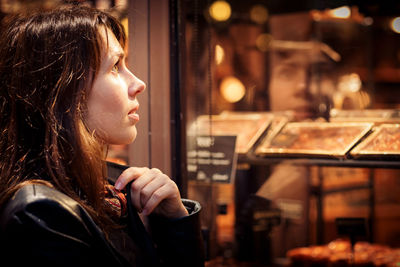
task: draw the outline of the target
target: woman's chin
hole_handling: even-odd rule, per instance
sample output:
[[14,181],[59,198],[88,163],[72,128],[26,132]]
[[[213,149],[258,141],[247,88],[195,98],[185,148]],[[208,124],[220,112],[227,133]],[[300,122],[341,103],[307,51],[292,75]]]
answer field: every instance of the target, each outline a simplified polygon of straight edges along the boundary
[[120,132],[117,137],[116,135],[114,138],[109,138],[108,140],[104,140],[106,141],[106,143],[113,145],[126,145],[130,144],[134,142],[137,136],[137,131],[135,126],[134,128],[129,131],[125,133],[122,133]]

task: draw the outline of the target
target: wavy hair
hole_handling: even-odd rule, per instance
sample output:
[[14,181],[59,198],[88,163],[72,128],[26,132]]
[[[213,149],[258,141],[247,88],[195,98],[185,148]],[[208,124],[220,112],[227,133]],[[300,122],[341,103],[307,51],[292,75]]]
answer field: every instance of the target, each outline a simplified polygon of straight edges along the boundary
[[84,121],[87,99],[93,82],[101,63],[101,56],[105,45],[99,31],[103,27],[110,29],[124,48],[126,39],[123,27],[118,20],[106,13],[92,8],[80,6],[65,6],[56,9],[19,14],[4,19],[0,41],[0,207],[22,186],[27,183],[45,183],[68,195],[84,206],[103,229],[108,219],[104,202],[104,191],[106,167],[104,163],[104,145],[87,128]]

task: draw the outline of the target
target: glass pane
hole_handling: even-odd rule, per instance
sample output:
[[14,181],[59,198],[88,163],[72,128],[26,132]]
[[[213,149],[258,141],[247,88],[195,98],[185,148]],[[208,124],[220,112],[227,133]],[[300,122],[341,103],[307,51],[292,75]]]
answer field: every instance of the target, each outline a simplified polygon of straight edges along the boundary
[[[269,144],[275,135],[288,124],[313,122],[366,123],[376,126],[383,123],[399,123],[400,91],[396,89],[400,85],[399,27],[400,5],[359,1],[199,1],[180,0],[184,30],[184,66],[186,109],[189,185],[189,197],[200,200],[204,206],[203,224],[208,242],[210,264],[259,264],[263,266],[289,264],[291,259],[289,254],[294,248],[318,245],[325,253],[326,245],[338,238],[334,219],[358,214],[368,220],[376,216],[368,225],[369,235],[362,237],[365,241],[376,242],[393,247],[400,246],[390,235],[400,232],[392,227],[391,221],[400,215],[389,215],[384,211],[389,207],[398,208],[399,198],[383,203],[382,189],[374,190],[374,180],[389,191],[392,180],[399,173],[395,170],[377,172],[372,168],[344,168],[293,164],[290,155],[278,152],[273,155],[257,155],[257,146],[262,143]],[[235,152],[230,159],[235,162],[233,177],[225,181],[213,179],[209,172],[215,168],[212,163],[214,150],[200,146],[201,140],[217,141],[221,136],[236,136]],[[338,191],[324,202],[323,197],[312,193],[313,188]],[[249,126],[255,116],[263,117],[266,123],[261,126]],[[245,135],[247,141],[254,137],[257,141],[244,150],[241,141]],[[346,164],[351,147],[342,155]],[[330,152],[324,151],[318,155],[301,155],[307,158],[319,156]],[[332,208],[333,199],[339,199],[338,207]],[[356,141],[368,134],[366,130]],[[209,167],[198,162],[210,162]],[[390,177],[386,185],[383,177]],[[261,131],[259,137],[255,128]]]

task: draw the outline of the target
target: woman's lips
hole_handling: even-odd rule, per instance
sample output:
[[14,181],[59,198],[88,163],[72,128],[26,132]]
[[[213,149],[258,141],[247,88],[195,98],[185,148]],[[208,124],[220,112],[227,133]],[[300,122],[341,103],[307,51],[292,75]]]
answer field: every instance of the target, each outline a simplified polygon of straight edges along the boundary
[[139,114],[136,113],[139,107],[140,106],[137,106],[131,110],[128,114],[128,117],[136,121],[139,121]]
[[139,119],[139,114],[135,113],[131,113],[127,115],[129,116],[128,117],[136,121],[139,121],[140,117]]

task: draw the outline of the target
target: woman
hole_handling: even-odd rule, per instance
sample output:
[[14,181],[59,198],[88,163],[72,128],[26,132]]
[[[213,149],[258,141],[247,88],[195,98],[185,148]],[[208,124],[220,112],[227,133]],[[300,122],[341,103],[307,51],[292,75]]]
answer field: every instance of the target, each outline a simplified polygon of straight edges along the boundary
[[[202,247],[199,228],[199,203],[181,199],[177,186],[170,178],[156,169],[130,167],[123,172],[112,187],[106,180],[105,152],[108,144],[128,144],[136,138],[136,124],[139,120],[137,95],[145,89],[145,84],[131,73],[125,64],[126,55],[124,51],[125,37],[121,24],[108,14],[87,7],[71,6],[48,11],[34,12],[5,19],[0,42],[0,128],[2,132],[0,138],[0,252],[2,260],[9,259],[15,267],[28,263],[32,266],[156,266],[203,266]],[[146,232],[135,210],[149,217],[149,226],[155,245]]]

